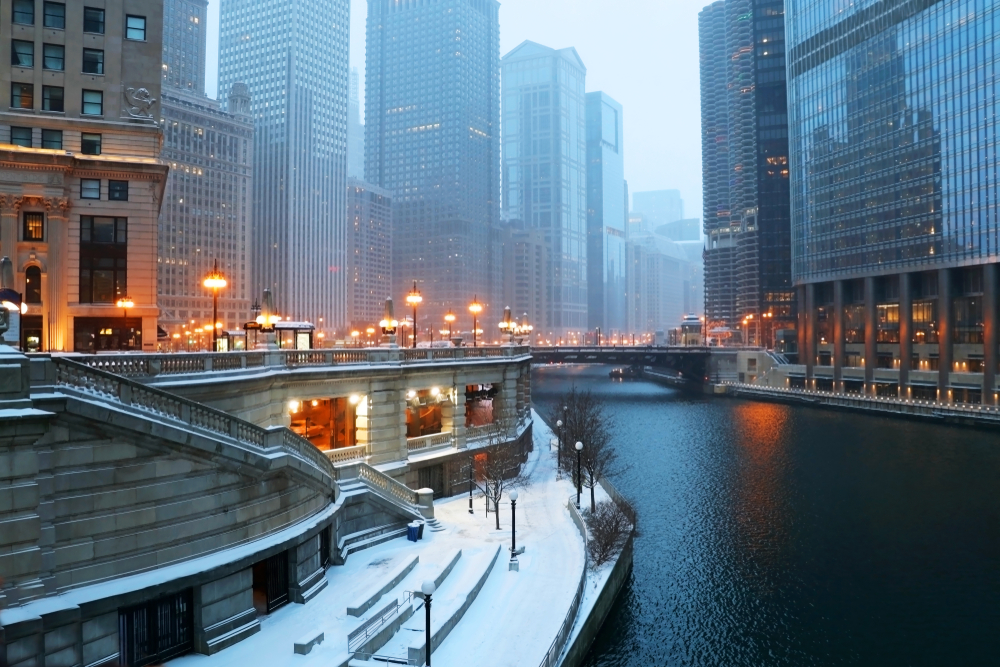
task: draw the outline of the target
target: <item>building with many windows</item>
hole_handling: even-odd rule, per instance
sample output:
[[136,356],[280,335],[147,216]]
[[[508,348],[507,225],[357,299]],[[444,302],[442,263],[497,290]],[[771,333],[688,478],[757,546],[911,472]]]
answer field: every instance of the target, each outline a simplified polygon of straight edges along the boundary
[[252,205],[254,230],[250,264],[253,295],[260,295],[265,287],[272,291],[279,314],[296,321],[325,322],[326,327],[343,327],[346,314],[346,233],[349,6],[348,0],[279,0],[263,3],[256,0],[222,0],[220,7],[219,91],[230,91],[234,83],[245,83],[253,93],[250,108],[254,125]]
[[[228,112],[221,110],[220,104],[204,95],[204,68],[206,44],[204,0],[166,0],[164,7],[163,96],[160,120],[164,138],[162,159],[171,166],[159,222],[158,247],[158,292],[162,327],[170,337],[171,347],[193,348],[197,344],[208,343],[208,337],[195,337],[191,331],[213,326],[213,293],[202,285],[205,277],[217,263],[228,283],[218,296],[218,320],[223,330],[233,330],[252,317],[250,304],[261,295],[252,293],[250,258],[252,224],[251,215],[253,136],[249,90],[244,83],[234,83],[227,97]],[[171,338],[180,333],[181,340]]]
[[12,0],[0,14],[0,42],[10,45],[10,65],[0,67],[0,222],[0,254],[12,258],[17,288],[29,308],[7,339],[25,349],[93,352],[106,349],[155,349],[157,334],[156,268],[157,220],[168,169],[159,159],[161,137],[159,128],[162,36],[162,1],[108,0],[99,7],[38,0]]
[[360,92],[359,73],[357,68],[351,68],[350,81],[348,121],[348,177],[364,181],[364,163],[365,159],[364,142],[364,125],[361,120],[360,109]]
[[385,299],[392,295],[392,224],[393,202],[389,191],[354,178],[348,180],[348,231],[347,242],[348,310],[347,321],[353,329],[363,330],[370,326],[377,326],[383,317]]
[[552,273],[548,265],[552,255],[544,230],[527,225],[519,220],[512,220],[504,225],[502,237],[503,249],[503,303],[511,308],[512,315],[520,321],[525,319],[533,328],[537,340],[548,340],[553,344],[560,339],[558,332],[541,324],[549,312],[547,301],[551,292],[549,281]]
[[556,50],[527,40],[502,58],[503,105],[503,215],[505,220],[521,221],[525,230],[538,229],[551,256],[545,261],[547,293],[543,299],[534,301],[547,309],[533,314],[536,329],[554,332],[557,336],[587,329],[587,205],[585,67],[574,47]]
[[400,301],[416,281],[424,301],[418,315],[420,329],[437,328],[447,309],[463,310],[476,296],[486,307],[484,318],[500,312],[499,201],[500,116],[499,3],[494,0],[368,0],[365,117],[366,180],[391,192],[394,198],[393,237],[393,265],[394,295]]
[[628,324],[626,297],[626,230],[628,218],[628,202],[624,178],[623,137],[623,117],[621,105],[603,92],[594,92],[586,94],[587,182],[587,240],[588,329],[598,328],[607,333],[626,331]]
[[787,19],[792,209],[793,271],[800,307],[799,349],[806,383],[829,390],[988,404],[997,402],[997,257],[1000,252],[1000,223],[996,201],[997,150],[995,72],[1000,62],[995,36],[1000,20],[1000,6],[981,0],[859,3],[848,7],[831,0],[792,3]]
[[737,328],[745,317],[767,315],[772,328],[795,328],[794,292],[791,282],[791,257],[784,29],[784,3],[780,0],[723,0],[706,7],[700,14],[703,188],[705,244],[705,309],[712,327]]

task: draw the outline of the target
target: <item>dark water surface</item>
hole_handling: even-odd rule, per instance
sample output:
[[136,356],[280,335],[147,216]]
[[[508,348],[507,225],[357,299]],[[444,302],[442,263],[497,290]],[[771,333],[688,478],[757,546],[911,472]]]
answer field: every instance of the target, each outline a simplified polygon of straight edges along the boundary
[[646,381],[609,381],[606,367],[544,367],[533,374],[533,401],[547,419],[573,382],[602,396],[615,422],[619,452],[634,463],[615,483],[636,502],[643,536],[636,541],[633,577],[619,598],[592,651],[588,666],[708,665],[1000,665],[1000,436],[989,432],[773,404],[686,396]]

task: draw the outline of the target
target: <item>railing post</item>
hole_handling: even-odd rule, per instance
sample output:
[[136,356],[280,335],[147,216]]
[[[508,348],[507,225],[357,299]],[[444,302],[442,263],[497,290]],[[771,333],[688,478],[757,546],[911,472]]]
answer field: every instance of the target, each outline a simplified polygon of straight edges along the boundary
[[125,405],[131,405],[132,399],[132,387],[125,383],[118,383],[118,396],[121,403]]
[[209,372],[213,371],[213,360],[210,355],[206,355],[203,359],[203,367],[204,371]]
[[181,420],[186,423],[191,423],[191,406],[185,403],[181,405]]

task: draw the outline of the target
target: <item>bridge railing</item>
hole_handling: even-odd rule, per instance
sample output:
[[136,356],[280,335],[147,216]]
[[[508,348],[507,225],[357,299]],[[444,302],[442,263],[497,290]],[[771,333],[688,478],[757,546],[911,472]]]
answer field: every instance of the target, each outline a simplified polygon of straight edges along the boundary
[[91,355],[71,353],[44,353],[30,356],[34,358],[65,358],[86,367],[123,377],[139,379],[165,376],[228,372],[236,372],[249,369],[288,369],[353,365],[371,366],[446,363],[465,360],[504,359],[525,358],[530,355],[530,347],[508,346],[403,349],[399,348],[376,348],[297,350],[282,350],[181,353],[132,353]]

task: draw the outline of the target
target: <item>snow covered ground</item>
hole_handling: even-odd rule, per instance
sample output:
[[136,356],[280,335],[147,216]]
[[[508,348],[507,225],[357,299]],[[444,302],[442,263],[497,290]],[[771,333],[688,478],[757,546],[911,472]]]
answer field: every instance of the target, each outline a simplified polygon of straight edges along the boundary
[[[261,632],[213,656],[191,654],[169,662],[170,667],[243,667],[247,665],[293,665],[297,667],[340,667],[348,658],[348,635],[394,597],[419,589],[424,579],[438,575],[458,548],[463,554],[436,594],[432,606],[432,629],[436,629],[458,606],[477,581],[500,544],[500,555],[472,605],[433,655],[434,666],[470,665],[535,667],[542,660],[565,617],[581,577],[585,563],[583,541],[565,505],[573,490],[568,479],[556,480],[555,455],[550,449],[551,432],[536,414],[534,424],[535,447],[525,467],[531,483],[519,490],[517,506],[517,544],[527,549],[519,558],[520,572],[508,571],[511,517],[509,500],[501,505],[501,529],[496,531],[494,515],[486,517],[484,500],[476,495],[473,514],[468,514],[468,495],[435,502],[435,515],[447,529],[441,532],[424,531],[424,539],[416,544],[400,538],[350,556],[346,565],[327,569],[328,586],[306,605],[290,604],[261,619]],[[382,587],[397,568],[416,553],[420,563],[361,618],[348,617],[345,608]],[[397,654],[404,658],[407,645],[423,645],[424,611],[421,601],[414,601],[415,613],[379,654]],[[293,642],[318,631],[325,633],[325,640],[305,656],[293,654]]]

